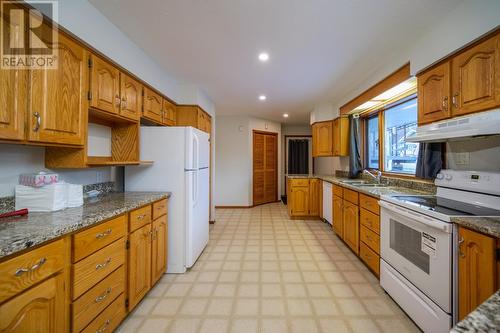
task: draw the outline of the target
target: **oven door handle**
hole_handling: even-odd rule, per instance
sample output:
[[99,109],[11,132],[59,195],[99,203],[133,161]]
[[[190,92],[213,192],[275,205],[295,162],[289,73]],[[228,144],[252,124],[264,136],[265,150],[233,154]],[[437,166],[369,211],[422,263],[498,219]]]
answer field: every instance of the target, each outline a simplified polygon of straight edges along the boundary
[[422,214],[417,213],[387,202],[380,200],[379,205],[383,208],[407,218],[413,220],[431,227],[437,229],[441,230],[447,233],[452,233],[452,224],[428,217]]

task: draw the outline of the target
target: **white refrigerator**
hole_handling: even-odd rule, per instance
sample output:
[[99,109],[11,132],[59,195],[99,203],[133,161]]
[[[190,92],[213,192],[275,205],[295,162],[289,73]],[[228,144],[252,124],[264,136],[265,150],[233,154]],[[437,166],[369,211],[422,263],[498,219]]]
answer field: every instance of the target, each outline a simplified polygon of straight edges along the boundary
[[142,126],[140,130],[140,160],[153,160],[153,164],[149,166],[126,166],[125,171],[125,191],[168,191],[172,192],[168,208],[168,273],[184,273],[186,269],[192,267],[208,243],[209,235],[209,138],[208,134],[192,127],[158,127]]

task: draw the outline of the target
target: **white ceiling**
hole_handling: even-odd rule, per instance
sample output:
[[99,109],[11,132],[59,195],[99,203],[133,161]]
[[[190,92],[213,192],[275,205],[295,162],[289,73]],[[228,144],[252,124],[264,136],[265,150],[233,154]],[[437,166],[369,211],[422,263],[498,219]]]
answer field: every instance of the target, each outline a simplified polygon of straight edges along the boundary
[[[88,0],[181,83],[196,84],[206,92],[216,105],[217,114],[252,115],[282,122],[282,113],[290,113],[287,123],[308,123],[309,113],[315,105],[341,98],[352,90],[378,68],[384,67],[387,55],[411,46],[411,42],[461,1],[455,0],[150,0],[146,1],[128,0]],[[267,63],[260,63],[256,57],[260,51],[268,51],[271,58]],[[259,94],[266,94],[268,98],[264,103],[257,100]],[[403,64],[395,64],[395,68]]]

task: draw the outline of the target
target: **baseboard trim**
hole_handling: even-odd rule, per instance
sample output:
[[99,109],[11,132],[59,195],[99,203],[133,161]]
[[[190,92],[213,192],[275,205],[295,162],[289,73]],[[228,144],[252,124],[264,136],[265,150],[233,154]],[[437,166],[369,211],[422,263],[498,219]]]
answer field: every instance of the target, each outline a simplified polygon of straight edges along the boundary
[[225,206],[215,206],[216,209],[244,209],[251,208],[254,206],[229,206],[223,205]]

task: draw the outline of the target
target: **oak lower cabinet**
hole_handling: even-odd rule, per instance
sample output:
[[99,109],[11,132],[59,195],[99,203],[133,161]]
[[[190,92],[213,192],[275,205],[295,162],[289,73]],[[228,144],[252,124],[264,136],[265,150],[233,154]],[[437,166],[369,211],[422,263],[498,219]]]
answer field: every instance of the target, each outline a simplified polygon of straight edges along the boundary
[[498,281],[500,272],[497,272],[497,260],[496,255],[497,241],[495,238],[461,227],[459,227],[459,259],[458,266],[459,274],[458,278],[459,320],[463,319],[467,315],[494,293],[498,288]]
[[322,209],[322,182],[320,179],[312,178],[311,179],[305,178],[288,178],[287,185],[288,186],[287,193],[287,198],[288,212],[291,217],[319,217]]
[[333,221],[332,225],[333,229],[337,235],[341,238],[343,237],[343,198],[336,195],[333,195]]
[[319,179],[310,179],[309,182],[309,215],[312,216],[320,216],[320,212],[322,211],[322,181]]
[[380,273],[380,221],[378,200],[370,196],[364,194],[360,194],[359,204],[360,208],[360,233],[359,231],[360,239],[360,252],[359,254],[361,258],[365,263],[375,274],[378,277]]
[[312,125],[312,157],[333,156],[333,121],[327,121],[317,122]]
[[310,200],[309,191],[309,184],[302,186],[298,185],[292,186],[290,190],[290,197],[288,201],[290,216],[296,217],[307,216],[309,215],[309,198]]
[[129,244],[128,273],[128,291],[129,309],[133,309],[151,288],[151,261],[152,237],[151,224],[148,224],[130,234],[129,239]]
[[163,215],[153,221],[152,228],[153,235],[152,248],[151,282],[153,286],[162,276],[166,272],[167,258],[167,240],[168,238],[167,215]]
[[343,202],[343,239],[350,248],[357,254],[359,253],[359,207],[355,204],[348,201],[344,199]]

